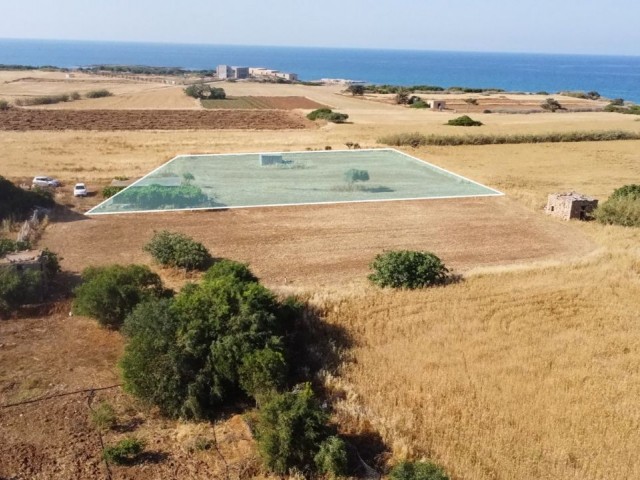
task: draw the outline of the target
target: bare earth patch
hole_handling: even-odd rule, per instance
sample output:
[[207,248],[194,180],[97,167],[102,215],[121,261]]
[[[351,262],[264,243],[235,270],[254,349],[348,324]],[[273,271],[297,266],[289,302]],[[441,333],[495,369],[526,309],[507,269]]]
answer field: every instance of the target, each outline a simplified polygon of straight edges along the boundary
[[67,110],[20,109],[15,108],[0,112],[0,130],[18,131],[41,130],[95,130],[102,131],[125,130],[245,129],[301,129],[309,127],[311,123],[299,115],[281,110],[240,110],[236,111],[214,110],[205,111],[193,110],[88,110],[79,111]]
[[239,97],[229,97],[225,99],[213,100],[202,100],[203,107],[209,109],[280,109],[284,110],[303,109],[311,109],[327,108],[327,106],[301,96],[276,96],[272,97],[262,96],[243,96]]
[[458,271],[477,267],[545,259],[584,253],[592,248],[592,243],[570,225],[553,221],[526,210],[505,198],[473,198],[466,199],[388,202],[339,205],[244,209],[211,212],[110,215],[50,225],[43,239],[43,244],[54,251],[64,252],[64,268],[75,271],[94,264],[151,262],[141,248],[151,238],[154,230],[167,229],[185,233],[204,243],[215,255],[247,262],[266,283],[273,286],[286,284],[295,287],[316,287],[365,281],[369,264],[375,255],[386,249],[421,249],[434,251]]
[[[143,408],[118,387],[105,390],[87,391],[0,409],[0,479],[83,479],[104,478],[138,480],[157,478],[168,479],[259,478],[259,465],[250,431],[240,416],[232,416],[214,423],[194,423],[166,420]],[[101,329],[94,320],[82,317],[68,317],[66,312],[41,318],[0,321],[0,406],[82,390],[119,384],[116,363],[123,346],[121,334]],[[124,438],[133,436],[146,442],[145,451],[133,465],[123,466],[110,465],[110,477],[101,455],[100,436],[105,445],[112,445]],[[101,402],[108,402],[116,412],[116,426],[101,433],[91,419],[90,404],[93,408]],[[198,449],[198,441],[209,446]]]

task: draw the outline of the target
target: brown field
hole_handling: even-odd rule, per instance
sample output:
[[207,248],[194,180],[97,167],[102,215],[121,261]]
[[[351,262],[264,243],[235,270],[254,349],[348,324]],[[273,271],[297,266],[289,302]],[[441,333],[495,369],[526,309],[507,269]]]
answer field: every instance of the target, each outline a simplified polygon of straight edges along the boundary
[[[604,199],[617,187],[640,179],[640,141],[559,144],[427,147],[407,152],[505,192],[506,198],[253,209],[195,213],[110,216],[86,219],[70,211],[48,226],[41,243],[61,253],[63,269],[76,273],[87,265],[114,262],[150,262],[140,247],[156,229],[166,228],[191,234],[218,255],[248,262],[268,286],[281,293],[298,293],[325,312],[327,321],[344,329],[354,342],[339,370],[323,378],[337,400],[335,420],[345,432],[365,426],[379,432],[394,458],[431,458],[443,465],[455,480],[640,478],[640,403],[640,234],[638,230],[550,219],[540,212],[548,193],[572,189]],[[350,115],[351,125],[326,125],[311,129],[264,131],[0,131],[0,173],[14,180],[25,180],[36,174],[56,175],[67,184],[85,180],[93,190],[120,175],[137,178],[179,153],[303,150],[307,148],[342,147],[350,141],[373,147],[381,134],[411,131],[466,134],[468,130],[442,125],[458,112],[429,112],[339,94],[339,88],[239,83],[222,84],[230,96],[305,97]],[[91,319],[65,317],[65,303],[58,314],[0,322],[0,404],[118,382],[114,363],[122,347],[121,336],[97,328]],[[0,478],[86,478],[102,474],[96,431],[89,422],[86,394],[0,410]],[[214,451],[186,454],[184,444],[197,431],[210,436],[212,427],[165,421],[145,412],[118,389],[95,394],[113,402],[124,422],[137,418],[144,420],[132,432],[148,440],[158,455],[144,464],[114,471],[114,478],[216,478],[221,461]],[[384,248],[430,248],[465,277],[459,284],[417,292],[382,291],[366,285],[367,263]],[[630,115],[574,112],[559,114],[472,114],[486,125],[473,133],[532,133],[617,129],[640,132],[640,123]],[[255,454],[241,424],[232,418],[215,426],[225,458],[233,458],[235,479],[242,468],[255,466]],[[77,213],[99,199],[72,199],[66,186],[57,198]],[[176,288],[188,279],[183,275],[162,270],[163,279]],[[513,95],[514,100],[538,102],[546,97]],[[112,431],[109,442],[126,434]],[[104,100],[115,102],[129,91]],[[122,88],[143,88],[124,82]]]
[[297,129],[306,128],[313,125],[300,116],[280,110],[257,111],[249,110],[228,111],[224,110],[206,111],[156,110],[67,110],[21,109],[13,108],[0,113],[0,129],[12,131],[41,130],[75,130],[108,131],[131,130],[177,130],[260,129]]
[[279,109],[283,110],[306,109],[310,110],[327,107],[305,97],[295,96],[289,96],[285,97],[281,96],[272,97],[260,96],[246,96],[244,97],[229,97],[225,99],[213,100],[202,100],[202,107],[209,109]]
[[368,265],[376,254],[386,249],[424,249],[438,252],[449,265],[457,270],[537,260],[547,260],[586,254],[595,246],[576,230],[560,223],[537,216],[507,199],[499,198],[469,199],[368,203],[326,206],[297,206],[278,208],[236,209],[209,213],[185,212],[107,216],[95,216],[88,219],[54,224],[47,229],[42,243],[52,250],[65,252],[65,269],[78,272],[89,263],[98,265],[114,263],[149,263],[149,258],[141,249],[160,225],[170,225],[172,230],[183,232],[201,241],[216,255],[237,259],[250,264],[260,278],[268,285],[310,290],[316,287],[334,288],[344,284],[364,284],[368,269]]

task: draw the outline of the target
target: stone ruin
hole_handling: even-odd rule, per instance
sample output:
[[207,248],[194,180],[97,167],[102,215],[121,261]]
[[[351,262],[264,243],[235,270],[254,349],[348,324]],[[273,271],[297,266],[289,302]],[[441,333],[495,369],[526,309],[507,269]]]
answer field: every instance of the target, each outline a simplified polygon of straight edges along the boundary
[[566,220],[574,219],[585,220],[589,219],[591,214],[598,207],[598,200],[575,192],[569,192],[565,193],[557,193],[548,195],[548,202],[544,212],[550,215]]

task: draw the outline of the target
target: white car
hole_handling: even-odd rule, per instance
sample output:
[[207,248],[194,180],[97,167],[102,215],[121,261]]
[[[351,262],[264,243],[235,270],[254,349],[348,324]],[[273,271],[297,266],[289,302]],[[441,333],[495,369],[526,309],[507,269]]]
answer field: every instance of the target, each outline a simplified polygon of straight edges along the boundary
[[58,187],[62,184],[58,180],[51,177],[45,176],[35,176],[31,184],[35,186],[46,187]]
[[74,197],[83,197],[87,196],[88,193],[86,187],[84,183],[78,183],[74,185],[73,193]]

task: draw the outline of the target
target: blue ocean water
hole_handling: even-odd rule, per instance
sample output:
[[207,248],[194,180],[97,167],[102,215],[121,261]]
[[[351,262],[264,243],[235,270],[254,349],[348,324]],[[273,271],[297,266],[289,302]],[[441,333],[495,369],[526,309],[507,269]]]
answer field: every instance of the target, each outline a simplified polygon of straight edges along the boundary
[[41,40],[0,40],[0,64],[51,65],[62,67],[77,67],[98,64],[123,64],[180,67],[187,69],[213,69],[218,64],[258,66],[298,73],[302,80],[314,80],[322,78],[344,78],[397,85],[424,84],[444,86],[490,87],[529,92],[571,90],[597,91],[606,97],[621,98],[640,103],[640,57],[624,56],[561,55],[506,53],[487,53],[397,50],[208,45]]

